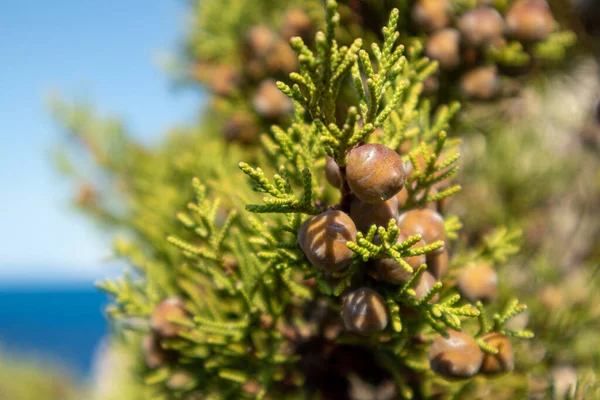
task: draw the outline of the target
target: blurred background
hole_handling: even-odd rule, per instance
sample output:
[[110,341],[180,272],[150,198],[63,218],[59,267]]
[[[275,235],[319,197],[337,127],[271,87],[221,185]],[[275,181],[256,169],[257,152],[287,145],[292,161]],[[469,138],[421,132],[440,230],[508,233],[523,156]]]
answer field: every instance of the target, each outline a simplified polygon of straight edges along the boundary
[[95,355],[109,329],[101,311],[108,298],[93,287],[94,281],[121,273],[121,266],[110,259],[110,238],[90,228],[90,224],[71,209],[72,189],[52,166],[53,148],[58,143],[59,129],[49,112],[48,101],[56,91],[65,96],[83,102],[93,99],[94,107],[104,113],[122,115],[141,140],[148,143],[157,140],[166,126],[193,120],[196,113],[199,95],[188,92],[174,92],[161,66],[168,62],[168,50],[174,49],[185,25],[183,2],[101,1],[84,0],[60,2],[10,2],[3,4],[0,14],[0,89],[0,242],[0,399],[3,380],[10,380],[2,371],[3,360],[17,359],[60,366],[60,375],[79,381],[87,381],[94,372]]

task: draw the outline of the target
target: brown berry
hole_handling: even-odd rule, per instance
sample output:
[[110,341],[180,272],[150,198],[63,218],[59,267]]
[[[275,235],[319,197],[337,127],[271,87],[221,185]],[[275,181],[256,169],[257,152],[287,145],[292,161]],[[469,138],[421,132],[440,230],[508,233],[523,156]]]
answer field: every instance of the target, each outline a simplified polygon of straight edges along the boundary
[[452,330],[448,330],[449,337],[445,338],[438,334],[430,346],[428,357],[432,370],[443,377],[449,380],[463,379],[468,378],[474,375],[479,371],[483,358],[483,353],[474,339],[469,335],[465,333]]
[[508,35],[518,40],[525,41],[542,41],[546,40],[555,27],[555,21],[551,11],[547,3],[543,0],[517,0],[511,6],[505,17],[507,32]]
[[411,16],[414,23],[421,31],[428,32],[444,28],[450,24],[450,4],[448,0],[418,0],[413,7]]
[[[412,277],[412,273],[407,272],[398,262],[391,258],[387,258],[385,259],[380,259],[375,261],[375,266],[377,270],[378,276],[381,279],[394,284],[398,284],[405,283]],[[421,265],[425,263],[425,255],[416,255],[418,256],[406,257],[404,259],[414,271]],[[408,235],[402,232],[397,239],[397,243],[401,243],[407,239]],[[411,248],[417,248],[425,246],[425,242],[422,240],[414,244]]]
[[462,39],[467,46],[479,47],[487,44],[491,42],[502,35],[504,27],[503,25],[504,21],[499,12],[493,8],[487,7],[481,7],[468,12],[461,16],[457,24]]
[[171,297],[164,300],[156,306],[151,316],[151,325],[154,331],[158,333],[160,336],[168,338],[176,337],[184,328],[183,326],[171,321],[175,319],[183,320],[189,318],[189,313],[185,310],[183,302],[180,299]]
[[397,199],[398,203],[398,207],[401,208],[405,205],[408,199],[408,192],[405,186],[396,194],[395,198]]
[[396,219],[398,215],[398,201],[396,197],[393,197],[386,201],[379,203],[365,203],[356,198],[353,198],[350,205],[350,215],[355,223],[358,230],[366,233],[372,225],[387,227],[391,219]]
[[465,73],[461,79],[460,86],[463,93],[469,98],[479,100],[491,100],[499,94],[501,89],[501,80],[496,67],[497,66],[491,65],[489,66],[477,67]]
[[281,29],[281,35],[284,39],[288,40],[293,37],[298,36],[306,40],[312,36],[313,26],[311,19],[304,10],[297,8],[293,8],[286,11],[283,17],[283,23]]
[[298,236],[298,241],[299,245],[309,260],[316,267],[331,272],[339,270],[349,265],[353,259],[351,259],[353,252],[345,245],[349,241],[354,241],[357,232],[355,224],[347,214],[337,210],[330,210],[306,220],[299,229]]
[[[420,300],[431,290],[436,282],[436,280],[433,275],[426,271],[422,275],[419,281],[414,289],[415,291],[415,297]],[[439,298],[439,293],[432,298],[430,302],[436,302]]]
[[398,193],[403,187],[405,175],[403,162],[400,156],[394,151],[381,144],[367,144],[358,147],[350,151],[347,157],[347,161],[346,174],[348,183],[353,193],[362,201],[368,203],[376,203],[386,201]]
[[278,39],[277,35],[268,27],[264,25],[258,25],[249,29],[246,35],[244,43],[245,49],[244,49],[248,58],[266,57],[267,56]]
[[252,99],[252,103],[256,112],[263,117],[271,118],[275,118],[291,112],[293,108],[293,104],[290,98],[280,91],[274,80],[269,79],[262,81]]
[[[443,217],[434,210],[424,208],[422,209],[416,209],[405,212],[398,217],[398,226],[401,232],[411,235],[420,234],[425,243],[429,245],[439,240],[445,241],[446,237]],[[435,253],[441,253],[444,248],[443,246],[436,250]]]
[[266,63],[268,70],[272,73],[276,73],[281,72],[285,74],[288,74],[295,71],[297,67],[297,59],[295,53],[288,43],[279,40],[273,47],[266,58]]
[[327,181],[334,187],[339,189],[342,184],[340,169],[338,165],[332,157],[326,155],[326,160],[325,173]]
[[223,129],[223,135],[226,141],[231,142],[237,142],[245,144],[249,144],[254,142],[258,136],[259,132],[258,128],[250,116],[241,113],[239,114],[234,114],[226,123]]
[[430,59],[438,61],[439,65],[442,70],[452,70],[456,68],[460,65],[460,33],[455,29],[447,28],[435,32],[431,35],[425,46],[425,53]]
[[498,354],[485,353],[480,369],[480,373],[487,375],[495,375],[513,371],[514,367],[514,355],[511,343],[508,337],[497,332],[490,332],[481,338],[486,344],[498,350]]
[[474,302],[480,300],[484,302],[489,301],[496,297],[498,293],[498,277],[496,271],[487,263],[479,263],[472,266],[464,268],[460,273],[458,277],[457,284],[460,291],[469,301]]
[[426,256],[426,262],[428,270],[437,280],[443,279],[446,275],[448,270],[449,262],[449,257],[447,248],[443,248],[445,249],[441,252],[428,253]]
[[387,325],[388,321],[387,308],[384,300],[379,293],[372,289],[368,288],[361,288],[349,293],[344,299],[342,314],[344,325],[350,331],[364,335],[370,335],[376,332],[382,331]]
[[558,310],[564,303],[564,290],[557,286],[550,286],[550,285],[543,288],[538,295],[541,303],[550,312]]
[[172,351],[166,350],[161,347],[160,339],[159,335],[153,332],[146,335],[142,340],[142,355],[145,363],[148,368],[157,368],[162,367],[170,363],[174,358],[176,354]]
[[218,66],[212,70],[211,69],[210,76],[209,87],[213,93],[219,96],[227,96],[232,94],[237,88],[241,82],[241,78],[238,72],[226,66]]

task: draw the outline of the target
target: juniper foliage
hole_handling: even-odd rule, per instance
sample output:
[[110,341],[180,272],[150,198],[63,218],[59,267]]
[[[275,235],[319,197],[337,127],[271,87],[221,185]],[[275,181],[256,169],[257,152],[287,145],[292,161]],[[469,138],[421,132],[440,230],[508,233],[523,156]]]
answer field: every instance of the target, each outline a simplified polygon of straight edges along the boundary
[[[182,328],[178,337],[160,339],[160,350],[169,353],[168,361],[153,369],[141,361],[148,351],[140,352],[138,373],[144,377],[143,397],[174,398],[292,398],[316,392],[326,398],[332,393],[305,367],[309,361],[326,368],[341,355],[363,354],[362,361],[379,371],[379,383],[391,380],[400,397],[411,398],[442,394],[462,398],[490,392],[497,398],[514,398],[515,394],[532,393],[528,370],[545,382],[549,364],[530,357],[539,343],[555,358],[565,360],[594,356],[581,354],[565,357],[564,346],[576,346],[575,336],[562,317],[549,324],[538,306],[529,315],[540,338],[529,341],[514,340],[518,371],[500,380],[473,379],[453,384],[433,375],[426,360],[427,342],[449,328],[471,332],[484,353],[496,353],[479,338],[492,330],[519,339],[533,336],[524,326],[511,323],[525,314],[525,307],[512,299],[515,291],[503,284],[497,305],[469,304],[456,293],[457,273],[470,264],[486,260],[499,269],[501,280],[510,270],[502,265],[519,249],[520,231],[503,227],[469,242],[462,240],[460,218],[446,214],[444,223],[452,254],[450,274],[417,300],[414,288],[426,267],[411,268],[403,258],[433,252],[441,246],[438,242],[415,248],[418,235],[396,243],[399,232],[394,220],[359,235],[348,246],[354,253],[351,267],[328,276],[312,267],[296,243],[301,222],[332,207],[346,210],[347,187],[340,194],[327,187],[324,177],[325,155],[331,156],[343,170],[348,151],[359,144],[378,143],[395,150],[415,169],[406,184],[408,198],[400,212],[437,203],[459,192],[460,186],[447,184],[458,171],[460,139],[453,137],[459,105],[450,97],[449,105],[440,104],[445,98],[424,98],[426,79],[436,74],[437,64],[423,56],[425,36],[414,38],[407,22],[409,6],[399,5],[382,31],[356,19],[357,10],[328,1],[324,12],[319,5],[304,1],[296,5],[309,14],[313,26],[326,26],[323,32],[291,39],[298,71],[287,75],[278,67],[259,78],[235,69],[228,91],[212,98],[217,117],[196,128],[175,130],[161,150],[145,148],[129,138],[123,127],[113,121],[97,121],[85,108],[75,109],[59,104],[55,107],[72,134],[100,164],[101,182],[111,186],[81,186],[79,205],[106,224],[120,227],[124,236],[115,241],[116,255],[130,261],[132,271],[119,281],[99,284],[116,299],[108,312],[117,328],[135,348],[153,332],[149,321],[158,304],[167,298],[182,298],[188,318],[170,320]],[[241,40],[252,25],[265,24],[276,31],[288,3],[230,1],[226,13],[212,1],[195,6],[195,33],[188,49],[200,63],[193,78],[209,82],[215,77],[212,65],[245,66]],[[384,296],[391,323],[385,331],[367,338],[340,332],[339,310],[343,296],[366,280]],[[485,54],[493,62],[514,67],[532,59],[560,60],[573,40],[570,33],[558,32],[526,54],[518,42]],[[291,99],[295,111],[272,118],[258,115],[253,104],[253,94],[267,75],[281,79],[276,86]],[[224,122],[240,109],[263,132],[255,149],[225,146],[219,138]],[[406,284],[394,286],[370,280],[367,274],[369,261],[391,257],[415,275]],[[341,373],[344,383],[335,387],[343,396],[363,378],[352,370],[323,375],[337,383]],[[593,326],[592,311],[571,316],[574,327]],[[454,2],[459,14],[475,6],[470,2]],[[87,179],[75,168],[70,169],[79,181]],[[334,348],[333,356],[316,357]],[[496,5],[500,10],[509,6],[504,1]],[[263,194],[262,201],[247,188]],[[379,12],[387,18],[391,7]],[[547,272],[547,264],[535,268]],[[114,203],[117,194],[124,204]]]

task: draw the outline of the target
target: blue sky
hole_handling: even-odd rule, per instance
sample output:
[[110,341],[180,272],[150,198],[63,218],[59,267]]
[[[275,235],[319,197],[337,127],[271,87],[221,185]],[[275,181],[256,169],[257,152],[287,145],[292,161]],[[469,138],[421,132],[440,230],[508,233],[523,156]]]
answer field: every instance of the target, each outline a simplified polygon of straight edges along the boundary
[[116,273],[118,266],[105,265],[103,261],[110,253],[110,240],[69,208],[70,187],[53,169],[49,151],[60,137],[60,130],[50,116],[45,102],[49,93],[57,92],[68,99],[82,99],[91,104],[102,114],[123,117],[129,128],[144,140],[156,140],[170,124],[192,122],[196,116],[200,101],[199,93],[192,91],[173,91],[168,77],[161,69],[157,60],[161,57],[175,52],[177,43],[185,33],[185,2],[176,0],[157,1],[109,0],[36,1],[24,0],[3,3],[0,15],[0,285],[20,281],[40,282],[50,280],[56,282],[87,281]]

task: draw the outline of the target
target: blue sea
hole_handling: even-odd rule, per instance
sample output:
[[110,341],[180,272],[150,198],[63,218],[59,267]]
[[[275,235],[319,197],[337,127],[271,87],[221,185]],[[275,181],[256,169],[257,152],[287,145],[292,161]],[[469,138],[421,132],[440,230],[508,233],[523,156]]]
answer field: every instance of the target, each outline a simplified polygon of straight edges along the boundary
[[0,353],[24,357],[45,362],[57,363],[81,379],[88,377],[96,350],[109,331],[108,325],[103,314],[103,310],[108,301],[107,295],[90,286],[74,287],[20,287],[0,288]]

